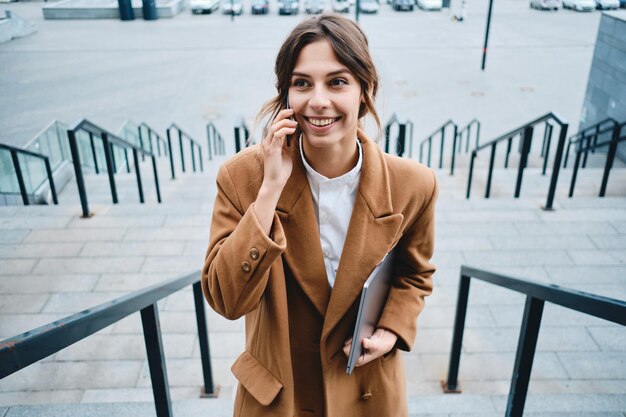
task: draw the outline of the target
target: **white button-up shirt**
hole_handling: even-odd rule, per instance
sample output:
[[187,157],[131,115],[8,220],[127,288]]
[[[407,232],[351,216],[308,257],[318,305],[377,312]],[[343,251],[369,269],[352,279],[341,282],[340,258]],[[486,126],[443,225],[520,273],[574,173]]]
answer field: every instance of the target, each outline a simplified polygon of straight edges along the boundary
[[354,168],[342,176],[330,179],[316,172],[307,162],[302,149],[302,136],[300,136],[300,153],[305,168],[313,199],[318,225],[327,278],[331,287],[333,287],[347,232],[354,205],[359,184],[362,164],[362,146],[356,138],[358,149],[358,161]]

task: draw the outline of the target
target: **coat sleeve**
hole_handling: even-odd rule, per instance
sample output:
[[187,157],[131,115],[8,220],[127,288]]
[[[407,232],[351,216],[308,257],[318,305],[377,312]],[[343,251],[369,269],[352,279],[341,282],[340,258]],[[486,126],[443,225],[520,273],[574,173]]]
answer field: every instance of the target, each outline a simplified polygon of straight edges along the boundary
[[201,281],[203,293],[209,304],[216,312],[228,319],[234,320],[255,309],[259,303],[268,282],[271,265],[279,258],[286,247],[286,239],[278,216],[275,213],[269,236],[265,234],[254,212],[254,203],[245,209],[242,206],[237,194],[237,187],[233,182],[227,167],[221,166],[217,176],[217,195],[214,205],[209,244],[201,274]]
[[435,205],[438,195],[438,185],[434,172],[430,170],[433,176],[433,186],[432,193],[420,210],[416,220],[407,230],[398,243],[399,253],[398,274],[391,289],[382,315],[378,323],[378,327],[393,331],[398,337],[396,345],[400,350],[411,351],[416,335],[416,319],[424,307],[424,298],[432,293],[432,276],[435,271],[435,265],[429,262],[434,252],[435,218]]

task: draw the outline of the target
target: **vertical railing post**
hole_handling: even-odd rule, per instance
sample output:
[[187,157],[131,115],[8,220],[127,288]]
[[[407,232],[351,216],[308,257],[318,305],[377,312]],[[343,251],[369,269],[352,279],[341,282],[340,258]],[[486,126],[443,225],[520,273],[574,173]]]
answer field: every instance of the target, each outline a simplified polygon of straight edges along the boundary
[[559,139],[557,145],[554,162],[553,164],[551,180],[549,188],[547,200],[545,205],[544,210],[552,210],[552,206],[555,194],[556,187],[561,166],[563,151],[567,135],[568,125],[567,123],[563,123],[560,127]]
[[183,137],[181,129],[177,127],[179,142],[179,146],[181,158],[181,167],[183,174],[185,171],[185,163],[184,154],[183,141]]
[[171,171],[171,179],[175,179],[175,173],[173,156],[170,129],[169,127],[166,131],[167,137],[168,150],[170,163]]
[[159,185],[159,173],[157,170],[156,158],[153,154],[151,157],[152,161],[152,172],[154,175],[154,187],[156,188],[157,202],[161,203],[161,189]]
[[211,138],[212,134],[211,129],[211,124],[208,124],[206,128],[207,135],[208,155],[208,160],[211,161],[212,159],[212,155]]
[[118,203],[118,198],[117,194],[115,181],[114,176],[114,168],[113,166],[114,162],[114,158],[112,154],[112,151],[108,137],[108,134],[102,133],[101,137],[102,137],[103,144],[105,155],[107,170],[113,203],[116,204]]
[[[130,170],[128,155],[127,148],[123,148],[125,160],[126,164],[127,172],[128,173],[132,172]],[[113,150],[114,152],[114,149]]]
[[240,134],[239,127],[238,125],[235,125],[234,129],[235,149],[236,153],[240,152],[241,148]]
[[53,176],[50,163],[48,157],[44,157],[44,162],[48,179],[53,202],[56,205],[58,205],[58,198],[55,185]]
[[400,157],[404,154],[406,139],[406,124],[404,123],[399,123],[398,126],[398,134],[396,142],[396,155]]
[[490,161],[489,165],[487,182],[486,187],[485,198],[489,198],[490,194],[491,185],[494,166],[495,159],[496,147],[497,142],[494,142],[491,146],[491,150]]
[[471,154],[469,171],[466,195],[466,199],[469,199],[470,197],[471,188],[473,172],[474,164],[475,159],[477,155],[476,151],[474,149]]
[[440,131],[441,135],[440,155],[439,162],[439,169],[441,169],[443,165],[443,157],[445,142],[445,129],[446,125],[445,125],[443,126],[442,126]]
[[467,308],[471,277],[463,274],[463,269],[461,273],[457,301],[455,320],[447,380],[442,382],[443,391],[447,393],[460,393],[458,382],[458,373],[460,362],[461,351],[465,322]]
[[72,129],[67,131],[69,145],[75,174],[76,180],[82,211],[82,218],[87,218],[91,217],[88,206],[88,201],[84,181],[77,142],[75,133]]
[[[141,127],[138,127],[138,132],[139,144],[141,149],[144,150],[143,140],[142,136]],[[142,162],[145,161],[145,154],[142,152],[141,156]]]
[[524,128],[522,136],[522,146],[516,182],[514,197],[519,198],[521,190],[521,186],[523,177],[524,170],[527,164],[533,133],[533,126],[528,126]]
[[509,157],[512,145],[512,141],[513,137],[509,137],[507,140],[507,147],[505,157],[504,169],[508,168],[508,165]]
[[92,154],[92,156],[94,163],[95,173],[99,175],[99,166],[98,164],[96,151],[94,142],[93,133],[89,131],[89,136]]
[[[451,166],[450,175],[454,175],[455,159],[455,152],[457,145],[458,126],[454,123],[453,138],[453,149],[451,159]],[[461,146],[459,146],[460,150]]]
[[479,146],[479,142],[480,134],[481,125],[479,121],[476,121],[476,142],[475,146],[477,147]]
[[138,151],[136,148],[132,148],[133,157],[133,161],[135,165],[136,179],[137,181],[139,197],[140,203],[144,203],[144,196],[141,177],[139,164]]
[[163,348],[157,304],[156,303],[148,306],[141,310],[141,315],[145,342],[147,353],[153,392],[157,417],[170,417],[173,415],[169,391],[169,387],[166,366]]
[[550,150],[553,127],[551,124],[547,124],[546,129],[547,129],[547,133],[544,137],[545,146],[543,150],[543,155],[544,161],[543,159],[542,175],[546,175],[547,163],[548,159]]
[[200,280],[193,285],[194,299],[199,340],[200,350],[200,355],[202,364],[204,385],[203,390],[203,396],[215,396],[216,394],[213,381],[210,354],[208,331],[204,305],[204,300]]
[[[194,142],[188,138],[190,145],[190,150],[192,162],[192,170],[195,174],[196,171],[195,154],[194,147],[195,149]],[[199,146],[198,147],[199,149]]]
[[430,167],[431,165],[432,141],[432,137],[431,135],[428,139],[428,149],[427,162],[427,166]]
[[12,149],[10,152],[12,160],[16,174],[21,195],[23,203],[25,206],[29,205],[29,202],[25,184],[23,174],[19,160],[18,155],[16,150]]
[[613,130],[613,132],[606,159],[605,164],[601,186],[600,190],[599,197],[604,197],[605,195],[610,171],[613,165],[614,160],[616,155],[617,147],[621,129],[621,125],[616,125]]
[[522,417],[529,384],[540,327],[544,304],[544,300],[538,299],[528,295],[526,299],[524,314],[522,322],[515,361],[505,416],[508,417]]

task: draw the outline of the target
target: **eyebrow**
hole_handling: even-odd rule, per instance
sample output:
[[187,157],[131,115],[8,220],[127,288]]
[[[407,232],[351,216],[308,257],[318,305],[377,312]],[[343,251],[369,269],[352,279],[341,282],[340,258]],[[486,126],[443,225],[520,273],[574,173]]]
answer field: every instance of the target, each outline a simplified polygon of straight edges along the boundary
[[[345,69],[341,69],[327,73],[326,76],[327,77],[328,77],[344,73],[351,74],[349,73],[351,72],[344,68]],[[308,74],[300,72],[295,72],[295,70],[292,74],[292,78],[294,76],[298,76],[311,77]]]

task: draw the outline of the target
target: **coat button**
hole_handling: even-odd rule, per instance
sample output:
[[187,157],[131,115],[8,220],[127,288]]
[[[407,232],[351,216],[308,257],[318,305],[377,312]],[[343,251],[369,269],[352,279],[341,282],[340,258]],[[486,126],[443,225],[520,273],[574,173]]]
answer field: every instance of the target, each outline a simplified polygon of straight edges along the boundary
[[241,267],[244,272],[250,272],[251,268],[251,266],[249,262],[245,261],[243,263],[242,261]]
[[257,248],[252,248],[250,251],[250,256],[253,260],[257,260],[259,257],[259,252]]
[[372,393],[368,391],[369,392],[364,393],[361,397],[362,400],[367,400],[372,397]]

